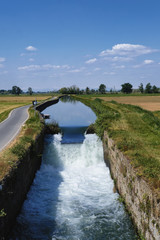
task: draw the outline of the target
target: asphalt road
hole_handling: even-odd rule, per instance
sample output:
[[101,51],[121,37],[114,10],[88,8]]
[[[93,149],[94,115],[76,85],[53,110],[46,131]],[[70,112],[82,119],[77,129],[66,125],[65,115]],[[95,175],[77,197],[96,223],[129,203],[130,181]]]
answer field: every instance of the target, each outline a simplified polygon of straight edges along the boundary
[[1,123],[0,124],[0,151],[2,150],[16,137],[20,130],[22,126],[28,118],[29,117],[28,110],[29,106],[25,106],[23,107],[17,108],[13,110],[10,114],[8,118]]

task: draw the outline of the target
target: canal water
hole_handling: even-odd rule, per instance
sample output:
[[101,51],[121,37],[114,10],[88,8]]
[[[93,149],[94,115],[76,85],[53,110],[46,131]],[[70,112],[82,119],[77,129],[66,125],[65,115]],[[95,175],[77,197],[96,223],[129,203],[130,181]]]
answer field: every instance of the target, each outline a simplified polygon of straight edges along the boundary
[[85,135],[85,130],[88,125],[95,121],[96,117],[92,110],[79,102],[67,102],[63,100],[57,104],[48,108],[43,112],[51,115],[51,120],[56,120],[62,128],[64,134],[51,135],[47,135],[45,139],[45,145],[41,167],[37,174],[18,217],[11,239],[30,240],[132,240],[137,239],[136,234],[130,219],[123,206],[118,200],[119,195],[113,191],[114,186],[113,181],[110,176],[109,170],[104,163],[102,143],[100,139],[94,134]]

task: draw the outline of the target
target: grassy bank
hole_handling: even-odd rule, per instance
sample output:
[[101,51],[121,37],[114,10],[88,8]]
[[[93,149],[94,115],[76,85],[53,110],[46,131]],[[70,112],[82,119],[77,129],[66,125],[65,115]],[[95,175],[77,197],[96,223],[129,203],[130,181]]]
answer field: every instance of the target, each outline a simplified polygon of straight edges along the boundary
[[131,164],[135,167],[137,174],[141,177],[145,178],[151,185],[154,189],[158,191],[160,187],[160,123],[159,114],[157,111],[155,114],[139,107],[125,104],[120,104],[114,101],[106,102],[100,99],[96,99],[94,100],[81,97],[77,98],[90,107],[97,114],[97,119],[95,124],[96,132],[99,137],[103,138],[103,134],[106,129],[109,135],[115,142],[117,146],[130,160]]
[[37,136],[40,134],[44,127],[44,123],[40,119],[38,112],[35,112],[35,110],[31,108],[29,110],[29,116],[30,116],[26,123],[22,128],[21,132],[20,133],[12,143],[5,149],[0,153],[0,180],[2,180],[5,175],[9,173],[10,169],[15,166],[16,166],[17,161],[21,159],[25,156],[26,152],[30,146],[34,147],[34,143]]

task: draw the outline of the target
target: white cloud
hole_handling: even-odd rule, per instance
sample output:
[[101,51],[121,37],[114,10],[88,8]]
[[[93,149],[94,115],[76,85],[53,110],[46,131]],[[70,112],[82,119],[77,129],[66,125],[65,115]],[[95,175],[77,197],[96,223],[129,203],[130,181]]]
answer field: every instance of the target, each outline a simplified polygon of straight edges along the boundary
[[31,62],[34,62],[34,59],[33,58],[29,58],[30,63]]
[[115,75],[117,73],[113,72],[105,72],[102,74],[107,75]]
[[40,70],[41,68],[41,66],[39,65],[30,65],[26,66],[18,67],[18,70],[24,70],[31,71]]
[[68,65],[56,65],[48,64],[44,64],[46,65],[42,65],[42,68],[50,70],[48,69],[70,69],[70,66]]
[[98,67],[93,70],[95,71],[100,71],[101,69],[102,68],[98,68]]
[[152,60],[144,60],[144,64],[150,64],[155,62]]
[[33,46],[30,46],[26,47],[26,50],[29,51],[38,51],[36,50],[38,49]]
[[8,71],[2,71],[1,73],[0,71],[0,75],[4,75],[8,73]]
[[132,58],[130,57],[120,57],[116,56],[112,58],[112,61],[117,62],[128,62],[132,60]]
[[67,72],[73,73],[77,73],[83,71],[80,69],[74,69]]
[[145,60],[140,64],[134,65],[133,68],[139,68],[144,66],[145,65],[151,64],[155,62],[152,60],[147,59]]
[[60,69],[62,67],[59,65],[45,64],[46,65],[42,65],[42,69],[43,68],[47,70],[52,69]]
[[0,63],[5,62],[7,60],[3,57],[0,57]]
[[3,68],[5,66],[2,64],[0,64],[0,68]]
[[65,69],[69,69],[72,68],[68,65],[62,65],[62,68]]
[[77,73],[82,72],[85,68],[83,66],[82,68],[70,70],[67,72],[72,73]]
[[91,72],[87,72],[86,75],[87,76],[93,75],[92,74]]
[[88,64],[91,64],[96,62],[98,60],[95,58],[93,58],[88,60],[84,63]]
[[117,66],[119,65],[116,66],[115,64],[114,68],[119,69],[124,69],[125,67],[125,65],[121,65]]
[[55,65],[49,64],[45,64],[43,65],[28,65],[20,67],[18,67],[18,70],[22,70],[31,71],[41,70],[44,71],[42,70],[48,71],[46,70],[51,70],[55,69],[53,70],[60,69],[70,69],[70,66],[66,65]]
[[100,55],[101,56],[103,57],[104,56],[118,55],[119,56],[128,56],[132,57],[139,56],[145,54],[153,53],[153,52],[157,51],[157,50],[149,48],[143,45],[133,44],[127,44],[123,43],[125,44],[118,44],[113,46],[112,49],[107,49],[101,52]]
[[138,64],[136,65],[131,66],[134,68],[139,68],[144,64]]

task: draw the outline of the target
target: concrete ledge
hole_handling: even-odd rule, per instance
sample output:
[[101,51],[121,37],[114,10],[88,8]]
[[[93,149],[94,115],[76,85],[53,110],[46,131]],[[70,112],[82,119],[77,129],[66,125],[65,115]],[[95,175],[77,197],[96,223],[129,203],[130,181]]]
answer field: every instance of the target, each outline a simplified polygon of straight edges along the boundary
[[40,112],[41,112],[48,107],[59,102],[59,99],[60,97],[53,99],[45,102],[35,107],[36,110]]

